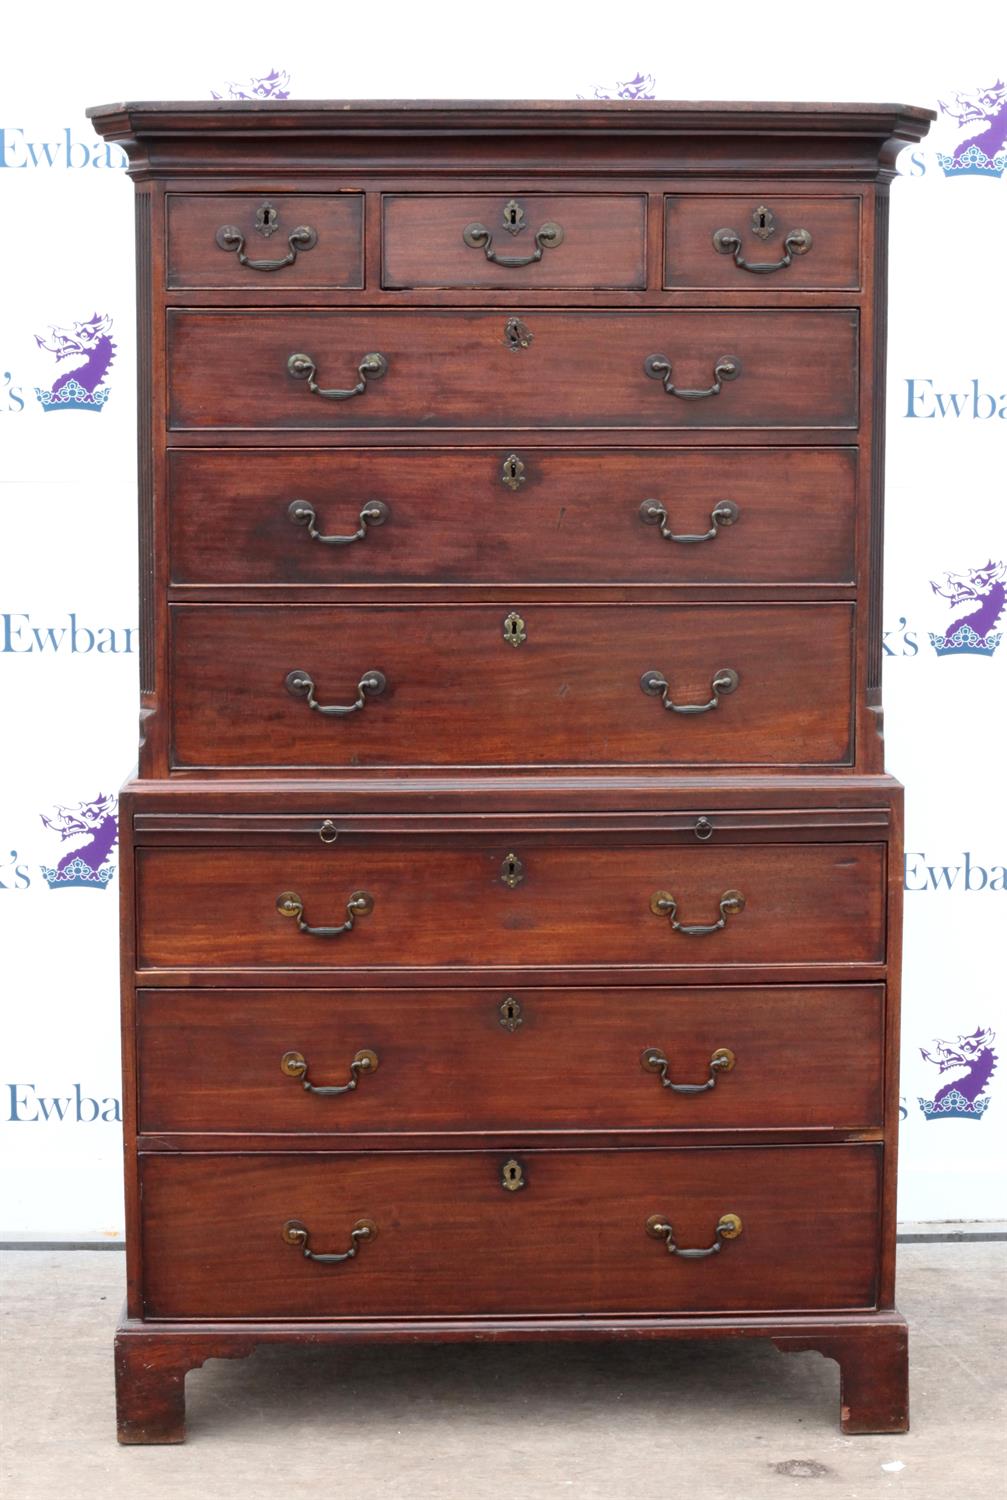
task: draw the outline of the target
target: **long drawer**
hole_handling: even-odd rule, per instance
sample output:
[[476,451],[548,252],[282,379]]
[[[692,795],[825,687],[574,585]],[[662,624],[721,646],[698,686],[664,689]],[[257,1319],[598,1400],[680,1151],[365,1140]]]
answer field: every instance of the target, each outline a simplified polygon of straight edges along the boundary
[[704,606],[525,605],[517,598],[514,606],[327,607],[177,606],[172,607],[172,765],[178,768],[301,768],[422,766],[667,765],[845,765],[851,761],[854,605],[845,603]]
[[345,1133],[479,1132],[491,1130],[869,1128],[882,1122],[883,987],[862,986],[748,988],[448,990],[141,990],[137,997],[140,1132]]
[[[148,1155],[141,1158],[145,1315],[151,1319],[278,1317],[332,1318],[507,1313],[764,1311],[865,1308],[875,1303],[881,1150],[868,1145],[801,1148],[516,1152],[271,1155]],[[701,1258],[669,1253],[669,1242],[683,1250],[720,1248]],[[349,1259],[321,1262],[304,1254],[342,1256],[354,1249]]]
[[230,847],[142,847],[135,851],[139,968],[328,968],[350,975],[360,969],[503,967],[538,968],[610,966],[729,969],[737,965],[788,966],[881,964],[885,953],[886,846],[882,843],[780,843],[667,847],[660,844],[596,843],[587,838],[560,843],[468,841],[450,836],[420,840],[360,836],[325,846],[295,840],[264,842],[253,837]]
[[520,447],[485,450],[354,448],[341,450],[171,451],[168,462],[172,581],[177,584],[512,583],[750,584],[850,584],[855,578],[856,450],[851,448],[652,450],[600,449],[589,451]]
[[385,428],[506,430],[512,428],[852,428],[857,425],[859,316],[855,310],[547,311],[515,307],[510,317],[502,310],[244,311],[175,309],[167,310],[169,425],[172,429],[307,430]]

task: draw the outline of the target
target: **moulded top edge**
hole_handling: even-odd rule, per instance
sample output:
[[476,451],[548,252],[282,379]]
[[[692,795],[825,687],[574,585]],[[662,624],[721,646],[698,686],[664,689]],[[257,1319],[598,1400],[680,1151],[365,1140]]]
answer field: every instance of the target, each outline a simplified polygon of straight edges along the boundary
[[864,134],[918,141],[937,115],[930,108],[892,103],[772,102],[628,100],[433,100],[362,100],[130,101],[92,106],[85,111],[99,133],[110,139],[125,134],[177,134],[197,129],[246,132],[307,129],[345,133],[431,130],[468,133],[473,127],[481,131],[642,130],[649,132],[711,132],[766,131],[776,134]]

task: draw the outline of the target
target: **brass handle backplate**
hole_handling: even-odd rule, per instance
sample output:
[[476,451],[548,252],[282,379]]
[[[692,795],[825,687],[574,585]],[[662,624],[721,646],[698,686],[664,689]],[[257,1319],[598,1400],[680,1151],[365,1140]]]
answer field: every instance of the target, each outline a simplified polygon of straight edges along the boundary
[[747,262],[742,253],[742,237],[735,229],[721,228],[712,235],[713,245],[717,253],[733,255],[735,263],[739,268],[752,273],[771,273],[790,267],[794,255],[803,255],[812,248],[813,240],[810,232],[801,228],[790,231],[786,236],[783,243],[784,254],[781,259],[773,262]]
[[677,921],[677,900],[667,891],[656,891],[652,897],[650,904],[651,911],[658,915],[667,915],[672,930],[688,936],[701,936],[711,934],[724,928],[728,917],[736,915],[743,911],[746,903],[743,895],[738,890],[729,890],[722,895],[719,904],[720,916],[718,921],[707,925],[686,925]]
[[695,389],[676,387],[673,382],[671,360],[664,354],[655,354],[647,357],[644,362],[645,374],[653,379],[661,380],[667,394],[686,400],[696,400],[718,395],[722,388],[722,382],[735,380],[742,372],[741,361],[734,355],[723,355],[716,360],[714,368],[714,382],[709,388]]
[[240,264],[255,271],[268,272],[279,270],[295,262],[299,251],[309,251],[316,245],[318,236],[313,227],[299,226],[293,229],[288,236],[288,254],[281,259],[261,260],[250,260],[245,253],[245,235],[234,225],[223,225],[217,231],[215,237],[217,245],[223,250],[235,253]]
[[390,518],[389,508],[383,501],[369,501],[360,509],[358,528],[354,533],[343,535],[322,533],[317,526],[317,512],[311,503],[302,499],[294,499],[289,505],[287,511],[288,518],[294,524],[305,528],[311,540],[330,546],[344,546],[364,539],[370,527],[380,527]]
[[364,394],[369,381],[380,379],[388,371],[388,360],[382,353],[369,353],[363,356],[357,367],[359,379],[356,385],[347,389],[323,389],[316,383],[317,364],[308,354],[294,353],[287,359],[287,370],[290,377],[306,380],[311,393],[327,399],[344,400]]
[[740,680],[739,674],[733,668],[722,668],[715,673],[711,682],[712,699],[702,704],[683,704],[674,702],[670,695],[668,679],[656,670],[645,671],[640,680],[641,690],[649,696],[660,696],[666,710],[685,715],[694,715],[711,711],[717,708],[721,696],[733,693],[738,687]]
[[377,669],[367,669],[357,684],[357,696],[354,702],[348,705],[323,705],[316,699],[314,679],[303,669],[294,669],[287,674],[285,680],[286,689],[292,696],[306,699],[309,708],[326,716],[345,716],[363,709],[368,698],[378,696],[384,692],[387,682],[385,675]]
[[326,938],[336,937],[353,929],[356,919],[370,914],[374,908],[374,898],[367,892],[357,891],[352,894],[346,904],[347,920],[339,926],[329,927],[314,927],[308,924],[304,917],[304,903],[296,892],[287,891],[280,894],[276,899],[276,910],[282,916],[296,919],[298,930],[308,935]]
[[648,525],[660,525],[660,535],[665,539],[678,544],[692,544],[715,540],[721,527],[729,527],[738,521],[740,514],[738,505],[729,499],[717,502],[710,514],[711,525],[709,530],[700,534],[675,534],[668,525],[668,512],[666,507],[657,499],[646,499],[640,504],[639,513],[641,521]]
[[646,1048],[641,1056],[641,1065],[646,1072],[659,1073],[663,1087],[680,1094],[696,1094],[708,1091],[715,1087],[718,1075],[733,1070],[736,1063],[735,1053],[728,1048],[717,1048],[712,1054],[709,1064],[709,1077],[703,1084],[686,1084],[673,1082],[669,1076],[670,1061],[659,1048]]
[[372,1073],[377,1070],[379,1063],[378,1055],[371,1049],[361,1049],[355,1055],[350,1065],[350,1078],[345,1084],[339,1085],[321,1086],[311,1083],[307,1076],[308,1064],[303,1054],[297,1051],[289,1051],[283,1054],[280,1065],[282,1071],[286,1076],[299,1079],[304,1090],[320,1096],[335,1096],[356,1090],[360,1077],[367,1073]]
[[378,1232],[376,1224],[370,1219],[360,1219],[354,1225],[350,1234],[350,1247],[343,1253],[318,1253],[310,1249],[310,1232],[306,1225],[294,1218],[284,1223],[281,1233],[285,1243],[296,1248],[300,1248],[304,1257],[321,1264],[336,1264],[355,1258],[362,1243],[375,1240]]
[[678,1256],[685,1259],[695,1259],[706,1258],[721,1251],[723,1241],[735,1239],[741,1235],[743,1227],[740,1217],[733,1213],[725,1213],[720,1218],[716,1227],[716,1238],[713,1244],[707,1248],[691,1249],[684,1249],[675,1244],[673,1226],[667,1217],[656,1214],[651,1216],[646,1220],[645,1227],[647,1234],[654,1238],[664,1241],[669,1254]]

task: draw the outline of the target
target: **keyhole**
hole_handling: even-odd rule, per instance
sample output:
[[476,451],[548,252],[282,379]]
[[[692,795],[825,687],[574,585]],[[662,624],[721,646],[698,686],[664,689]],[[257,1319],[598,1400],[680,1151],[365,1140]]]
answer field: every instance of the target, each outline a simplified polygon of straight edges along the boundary
[[507,208],[507,216],[508,222],[512,225],[517,222],[517,210],[515,206],[512,205]]
[[527,638],[524,619],[516,612],[512,612],[504,619],[502,631],[503,639],[513,647],[518,648]]
[[759,213],[759,222],[758,227],[761,229],[765,229],[767,225],[767,215],[765,211]]
[[524,867],[522,861],[513,853],[509,853],[502,862],[500,876],[501,881],[511,889],[515,888],[524,878]]
[[523,1022],[520,1003],[513,996],[509,996],[504,999],[499,1008],[499,1021],[501,1026],[513,1033]]
[[501,481],[512,493],[517,491],[521,484],[525,482],[525,464],[516,453],[512,453],[504,458],[501,471]]
[[516,1159],[512,1159],[504,1164],[501,1174],[501,1184],[507,1191],[515,1191],[525,1186],[525,1182],[521,1165]]
[[269,238],[278,227],[278,212],[272,203],[265,202],[261,204],[256,213],[255,220],[256,230],[265,237]]

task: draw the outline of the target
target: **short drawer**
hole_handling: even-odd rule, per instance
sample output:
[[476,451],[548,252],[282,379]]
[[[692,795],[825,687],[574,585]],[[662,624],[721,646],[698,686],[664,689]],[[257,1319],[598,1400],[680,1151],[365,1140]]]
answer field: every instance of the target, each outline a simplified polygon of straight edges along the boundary
[[647,285],[646,244],[647,199],[643,194],[409,194],[386,194],[382,201],[382,285],[391,289],[438,287],[469,288],[642,289]]
[[[404,1315],[746,1311],[868,1308],[875,1302],[881,1149],[870,1145],[809,1147],[602,1151],[393,1153],[325,1155],[148,1155],[141,1158],[145,1313],[148,1318],[377,1317]],[[720,1250],[700,1258],[671,1254],[668,1243],[683,1250]],[[352,1256],[327,1263],[304,1256],[309,1255]]]
[[717,289],[746,292],[804,290],[857,290],[860,285],[860,197],[810,197],[772,193],[764,197],[738,194],[716,196],[703,194],[673,195],[666,198],[665,286],[670,289]]
[[318,1133],[323,1134],[584,1130],[868,1129],[882,1124],[883,987],[865,985],[824,987],[650,988],[368,990],[140,990],[137,997],[140,1132]]
[[340,194],[222,194],[200,193],[167,195],[166,285],[170,289],[243,289],[267,296],[279,289],[361,288],[364,284],[364,197],[359,191]]
[[357,970],[504,968],[564,970],[618,965],[655,978],[654,970],[755,965],[793,968],[797,979],[809,965],[881,964],[885,956],[886,845],[878,843],[775,843],[670,847],[581,837],[556,844],[528,835],[509,843],[470,836],[341,835],[329,846],[294,838],[264,841],[251,834],[226,848],[141,846],[136,853],[138,966],[186,969],[310,968],[338,971],[346,987]]
[[766,584],[850,584],[855,577],[856,450],[851,448],[578,450],[530,447],[459,450],[371,448],[170,452],[167,508],[171,530],[171,578],[177,584],[495,583]]
[[200,310],[171,308],[167,311],[169,426],[174,429],[288,430],[469,429],[510,434],[515,428],[589,429],[854,428],[858,419],[858,313],[852,309],[652,311],[435,310]]
[[176,606],[172,607],[172,766],[181,769],[439,766],[652,765],[845,765],[851,758],[854,606],[848,603],[702,606],[525,605],[517,598],[514,606]]

